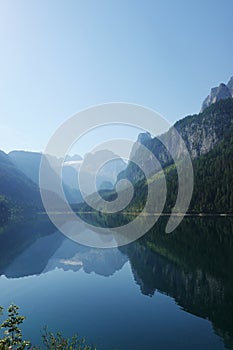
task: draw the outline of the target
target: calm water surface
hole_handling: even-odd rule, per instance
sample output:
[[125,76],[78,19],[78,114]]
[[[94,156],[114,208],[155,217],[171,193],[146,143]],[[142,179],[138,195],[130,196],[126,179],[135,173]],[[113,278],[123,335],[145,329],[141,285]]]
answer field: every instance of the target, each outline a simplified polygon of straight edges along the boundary
[[7,307],[12,301],[20,306],[21,311],[27,318],[24,325],[24,338],[30,338],[33,344],[41,345],[40,331],[46,324],[51,331],[62,330],[67,337],[77,332],[102,350],[177,349],[233,349],[233,274],[232,269],[233,257],[233,220],[228,218],[189,218],[184,221],[173,235],[165,235],[163,230],[165,223],[162,219],[156,227],[135,243],[116,249],[96,249],[79,245],[71,241],[55,230],[47,220],[36,220],[22,224],[11,224],[0,232],[0,305]]

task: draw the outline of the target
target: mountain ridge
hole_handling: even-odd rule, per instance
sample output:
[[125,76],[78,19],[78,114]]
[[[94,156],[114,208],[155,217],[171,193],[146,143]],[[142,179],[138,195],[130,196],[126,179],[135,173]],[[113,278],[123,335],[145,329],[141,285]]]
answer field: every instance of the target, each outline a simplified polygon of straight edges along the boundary
[[[194,132],[194,136],[199,129],[199,137],[202,141],[202,136],[212,132],[210,147],[201,147],[199,142],[199,149],[193,146],[194,151],[192,155],[194,174],[194,188],[192,200],[188,212],[191,213],[233,213],[233,162],[232,158],[233,150],[233,99],[226,100],[221,100],[210,106],[203,112],[197,115],[187,117],[177,122],[175,126],[179,125],[181,134],[190,152],[190,143],[187,144],[190,138],[190,134],[186,137],[185,133],[190,127]],[[148,189],[147,180],[151,183],[155,181],[160,181],[161,177],[161,171],[151,172],[148,178],[146,179],[141,169],[132,162],[136,159],[137,163],[143,162],[144,166],[150,166],[150,159],[144,159],[141,155],[139,146],[136,153],[132,151],[134,157],[140,156],[137,159],[133,158],[124,172],[120,174],[118,179],[128,179],[134,186],[134,193],[133,198],[128,207],[123,210],[126,212],[138,212],[142,210],[145,204]],[[170,155],[162,144],[155,137],[154,139],[146,137],[144,144],[155,156],[159,160],[165,174],[167,186],[167,200],[164,209],[165,213],[170,213],[175,203],[178,191],[178,179],[175,165]],[[110,201],[116,198],[116,194],[113,190],[108,192],[102,192],[103,199]],[[92,211],[92,209],[88,206],[84,204],[80,211]],[[197,142],[197,138],[191,136],[191,140]],[[206,133],[203,133],[203,122],[205,126]],[[93,195],[93,202],[98,201]],[[168,137],[170,133],[166,133],[164,137]],[[149,208],[149,212],[153,212],[153,208]]]
[[[231,98],[225,100],[221,100],[209,106],[201,113],[188,116],[176,122],[174,126],[185,143],[192,160],[197,158],[207,153],[214,148],[215,145],[222,140],[233,124],[233,99]],[[137,143],[132,149],[130,161],[126,170],[119,175],[118,179],[126,178],[132,182],[135,183],[143,178],[144,176],[143,172],[138,168],[141,166],[146,166],[152,176],[154,170],[160,171],[158,167],[156,169],[152,163],[154,161],[144,158],[144,152]],[[158,160],[163,169],[173,164],[174,162],[171,155],[160,140],[157,138],[149,138],[147,133],[145,137],[139,135],[139,139],[143,141],[143,146],[147,147],[154,155]],[[175,135],[172,127],[165,133],[159,137],[163,141],[169,145],[169,149],[172,149],[178,160],[182,155],[183,148],[182,145]],[[134,165],[135,161],[139,166]]]

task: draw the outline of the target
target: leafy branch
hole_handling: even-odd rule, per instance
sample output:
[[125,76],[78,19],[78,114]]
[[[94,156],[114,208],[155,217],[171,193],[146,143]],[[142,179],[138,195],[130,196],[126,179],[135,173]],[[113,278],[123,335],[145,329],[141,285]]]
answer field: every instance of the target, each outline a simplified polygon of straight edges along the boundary
[[[5,329],[4,333],[5,337],[0,340],[0,350],[24,350],[26,349],[35,350],[39,349],[36,347],[31,347],[31,342],[28,340],[23,340],[22,336],[22,332],[19,326],[25,321],[25,317],[18,314],[19,307],[12,303],[8,308],[8,317],[0,326],[1,329]],[[45,349],[50,350],[96,350],[96,348],[92,346],[86,344],[86,340],[83,338],[79,338],[78,335],[74,335],[71,339],[64,337],[61,332],[57,332],[55,335],[51,332],[48,331],[47,327],[45,327],[41,333],[42,338]],[[0,306],[0,315],[2,315],[3,307]]]
[[[0,339],[0,349],[5,349],[24,350],[24,349],[29,347],[30,345],[30,341],[24,340],[22,338],[22,332],[19,326],[25,320],[24,316],[19,315],[18,311],[19,307],[14,304],[11,304],[8,308],[8,317],[0,326],[1,329],[5,329],[4,333],[5,337],[2,339]],[[1,307],[0,308],[1,313],[3,309],[2,307]]]

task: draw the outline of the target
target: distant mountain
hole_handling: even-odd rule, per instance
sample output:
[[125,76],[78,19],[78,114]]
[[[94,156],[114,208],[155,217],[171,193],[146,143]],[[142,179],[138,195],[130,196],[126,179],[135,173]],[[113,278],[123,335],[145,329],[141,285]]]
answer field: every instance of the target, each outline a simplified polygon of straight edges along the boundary
[[13,151],[8,154],[8,155],[15,166],[37,185],[39,185],[39,170],[41,159],[41,153],[34,152],[20,151]]
[[113,183],[112,183],[109,181],[104,181],[100,184],[99,189],[99,191],[106,190],[114,190],[114,186]]
[[[13,151],[9,153],[10,160],[11,159],[15,166],[31,180],[39,187],[39,172],[41,159],[42,155],[41,153],[24,151]],[[76,189],[69,186],[68,179],[64,177],[63,181],[64,191],[69,202],[71,203],[75,203],[83,201],[80,191]],[[53,167],[56,169],[56,165],[59,161],[54,157],[49,157],[50,161],[53,163]],[[58,179],[58,175],[51,169],[50,171],[53,172],[53,177]],[[75,160],[76,160],[78,156],[75,156]]]
[[73,162],[77,161],[81,161],[83,158],[79,155],[76,154],[72,156],[68,155],[66,156],[65,161],[65,162],[69,162],[73,161]]
[[[118,174],[126,168],[127,164],[118,156],[112,152],[108,150],[102,150],[91,153],[87,153],[84,157],[84,159],[77,155],[71,157],[67,156],[63,165],[62,176],[64,183],[72,189],[79,189],[79,174],[81,166],[82,170],[85,175],[83,178],[86,186],[89,190],[90,186],[90,183],[95,183],[97,191],[101,190],[105,190],[112,189],[117,179]],[[105,159],[112,159],[105,163],[104,162]],[[84,190],[84,199],[87,194]],[[92,175],[96,175],[95,179]],[[99,167],[99,164],[104,165]]]
[[12,161],[10,157],[2,151],[0,151],[0,196],[5,199],[6,202],[9,206],[9,208],[14,208],[15,211],[34,209],[43,207],[42,206],[39,189],[37,185],[33,182],[22,172],[18,169]]
[[[20,170],[13,162],[9,155],[6,154],[2,151],[0,151],[0,210],[1,208],[0,217],[0,222],[6,222],[11,217],[24,217],[44,210],[38,185],[35,183]],[[45,194],[55,210],[59,210],[63,205],[62,199],[57,196],[57,194],[45,189]],[[51,171],[50,175],[56,180],[56,174],[54,175]]]
[[[83,170],[85,174],[85,184],[88,188],[90,182],[92,184],[93,175],[97,174],[96,175],[96,186],[97,190],[109,189],[114,185],[117,180],[118,175],[125,169],[127,165],[119,156],[108,150],[103,150],[93,153],[87,153],[85,156],[84,161],[86,165]],[[109,159],[106,163],[104,162]]]
[[224,83],[222,83],[217,87],[212,88],[209,95],[207,96],[202,105],[201,111],[205,111],[203,110],[208,107],[212,104],[217,102],[223,99],[227,99],[233,97],[233,76],[232,76],[226,86]]
[[[79,189],[78,176],[79,169],[82,164],[83,160],[79,155],[68,156],[68,155],[65,160],[62,171],[62,181],[65,194],[70,204],[83,202],[83,198]],[[9,153],[9,157],[16,167],[38,186],[39,186],[39,171],[42,154],[40,153],[24,151],[13,151]],[[97,175],[96,181],[97,189],[107,189],[112,188],[117,179],[117,175],[126,168],[126,164],[123,160],[118,158],[107,163],[102,167]],[[92,177],[96,164],[103,159],[106,155],[113,158],[116,156],[107,150],[105,151],[100,151],[93,154],[89,152],[85,157],[85,159],[88,163],[85,180],[89,187],[89,182],[92,181]],[[55,157],[49,156],[49,161],[55,171],[47,169],[49,172],[53,171],[53,177],[58,179],[59,160]]]

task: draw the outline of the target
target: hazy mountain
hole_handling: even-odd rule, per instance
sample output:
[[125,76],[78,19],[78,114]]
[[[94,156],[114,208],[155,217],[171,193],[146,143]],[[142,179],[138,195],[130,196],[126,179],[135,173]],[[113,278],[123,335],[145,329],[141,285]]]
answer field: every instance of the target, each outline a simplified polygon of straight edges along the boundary
[[39,185],[39,170],[41,158],[41,153],[24,151],[13,151],[8,154],[8,155],[17,168],[22,172],[37,185]]
[[8,201],[10,206],[12,206],[15,208],[38,208],[42,206],[40,198],[40,193],[37,185],[32,181],[22,172],[17,168],[8,155],[1,151],[0,152],[0,195],[5,197]]
[[[38,185],[29,178],[13,163],[12,159],[8,155],[1,151],[0,152],[0,209],[1,207],[0,220],[1,222],[5,222],[10,216],[22,216],[30,214],[39,212],[44,210],[43,205],[41,200],[40,191]],[[48,200],[52,203],[54,210],[59,210],[62,206],[62,201],[57,194],[47,190],[45,192]]]
[[[41,159],[42,155],[41,153],[24,151],[13,151],[9,153],[10,160],[11,159],[15,166],[31,180],[39,187],[39,172]],[[75,203],[80,202],[83,200],[79,190],[69,186],[68,179],[64,177],[63,180],[63,186],[65,194],[67,198],[70,203]],[[49,156],[49,161],[53,166],[54,169],[58,168],[58,164],[59,160],[54,157]],[[48,164],[48,172],[53,174],[51,176],[58,181],[58,174],[50,168]],[[74,157],[77,159],[77,156]]]
[[99,191],[104,190],[114,190],[114,186],[113,183],[112,183],[109,181],[104,181],[100,184],[99,189]]
[[71,155],[67,155],[65,159],[65,162],[80,161],[83,159],[80,155],[74,154],[76,155],[69,156]]
[[[85,175],[84,179],[85,181],[85,185],[88,189],[90,183],[92,183],[95,175],[96,174],[96,190],[104,189],[108,189],[114,185],[117,180],[117,175],[125,169],[127,165],[121,158],[112,152],[108,150],[102,150],[94,153],[87,153],[84,159],[85,165],[82,170]],[[112,184],[112,186],[109,185]]]
[[[89,191],[90,189],[90,184],[96,185],[92,192],[93,194],[95,191],[113,189],[119,173],[123,171],[127,166],[125,162],[115,154],[108,150],[102,150],[94,153],[87,153],[83,160],[79,158],[75,157],[68,157],[64,164],[62,173],[63,179],[71,188],[79,188],[79,176],[81,166],[84,176],[82,177],[83,181],[84,189],[82,186],[82,192],[84,192],[84,199],[86,195],[90,195]],[[105,163],[106,158],[111,160]]]
[[[72,156],[67,155],[62,170],[62,179],[64,191],[69,203],[78,203],[84,201],[79,189],[78,178],[79,169],[83,162],[83,158],[76,154]],[[16,167],[38,186],[39,186],[39,171],[42,154],[40,153],[23,151],[13,151],[8,154],[10,158]],[[116,182],[117,176],[121,171],[125,169],[126,164],[123,160],[118,158],[107,163],[102,167],[97,175],[96,182],[97,189],[107,189],[112,188],[114,183]],[[92,181],[92,176],[95,171],[95,168],[98,163],[107,156],[113,158],[117,156],[107,150],[105,151],[100,151],[93,154],[89,153],[85,156],[85,160],[88,165],[88,169],[85,170],[85,182],[89,185],[90,181]],[[48,168],[48,172],[52,173],[51,177],[55,178],[59,179],[58,170],[60,166],[60,160],[55,157],[48,156],[49,163],[52,164],[52,168]]]

